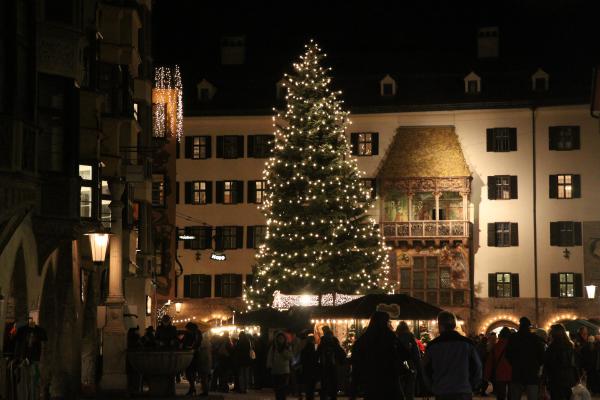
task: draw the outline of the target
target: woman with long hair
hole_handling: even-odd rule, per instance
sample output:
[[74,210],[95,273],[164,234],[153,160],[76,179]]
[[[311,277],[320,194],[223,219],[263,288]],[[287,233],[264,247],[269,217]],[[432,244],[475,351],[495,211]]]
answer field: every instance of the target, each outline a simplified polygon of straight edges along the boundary
[[293,354],[287,341],[286,335],[282,332],[278,332],[275,337],[267,355],[267,369],[270,369],[273,381],[273,385],[276,400],[285,400],[286,398],[289,383],[290,373],[290,362],[293,358]]
[[551,326],[549,334],[550,338],[550,343],[545,353],[544,360],[544,373],[552,400],[569,400],[571,397],[571,388],[577,384],[579,380],[577,361],[573,343],[569,338],[564,326],[561,324],[556,324]]
[[511,332],[508,327],[503,327],[499,334],[497,343],[494,345],[489,353],[485,363],[485,369],[484,374],[486,381],[492,382],[495,394],[498,400],[506,400],[507,398],[509,384],[512,378],[512,369],[510,364],[506,358],[506,349]]

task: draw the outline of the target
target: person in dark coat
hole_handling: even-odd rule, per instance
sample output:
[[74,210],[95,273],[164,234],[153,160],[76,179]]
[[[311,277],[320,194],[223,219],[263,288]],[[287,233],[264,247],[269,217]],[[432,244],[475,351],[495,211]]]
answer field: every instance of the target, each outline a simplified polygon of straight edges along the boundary
[[416,342],[416,339],[405,322],[401,320],[396,329],[396,333],[402,350],[406,352],[407,356],[407,363],[408,369],[400,375],[400,386],[404,400],[413,400],[415,395],[415,388],[418,374],[422,373],[421,368],[421,356],[419,348]]
[[351,358],[353,381],[355,385],[363,389],[366,400],[391,399],[397,399],[399,395],[399,363],[400,355],[399,342],[391,328],[389,314],[381,311],[376,311],[371,317],[369,324],[364,334],[357,339],[353,347]]
[[492,382],[495,394],[498,400],[506,400],[507,398],[509,384],[512,378],[512,369],[506,358],[506,351],[508,340],[511,335],[511,330],[507,327],[503,327],[499,334],[499,340],[492,348],[487,357],[485,364],[485,372],[484,374],[486,381]]
[[176,348],[178,344],[177,333],[176,327],[172,325],[171,316],[164,314],[161,319],[161,323],[157,329],[156,334],[156,341],[160,347],[172,348]]
[[456,331],[456,318],[454,314],[443,310],[437,317],[440,335],[428,344],[423,361],[423,367],[426,379],[430,384],[431,389],[437,400],[470,400],[474,391],[480,387],[482,376],[482,366],[474,342]]
[[562,324],[551,325],[550,332],[550,343],[544,355],[544,375],[547,380],[551,398],[553,400],[570,400],[572,392],[571,388],[579,382],[578,367],[576,360],[576,356],[573,342],[569,339],[565,329]]
[[301,383],[307,400],[314,400],[314,395],[316,383],[320,374],[319,371],[319,359],[315,344],[315,339],[313,335],[308,335],[305,345],[300,354],[300,358],[301,374],[300,372]]
[[592,393],[599,393],[598,382],[598,350],[596,341],[594,336],[588,336],[588,343],[581,348],[580,353],[580,359],[581,369],[585,371],[587,388]]
[[233,357],[234,367],[238,376],[239,387],[235,390],[240,393],[247,393],[248,386],[250,382],[250,369],[253,361],[250,355],[251,350],[253,350],[252,344],[250,338],[244,331],[240,332],[238,340],[233,350]]
[[189,389],[186,395],[195,395],[196,393],[195,383],[198,370],[199,358],[199,351],[202,341],[202,336],[196,324],[191,322],[188,322],[185,327],[185,332],[182,344],[183,349],[188,350],[192,350],[194,354],[192,361],[185,371],[185,375],[189,385]]
[[346,355],[338,340],[328,326],[323,327],[324,334],[317,348],[320,366],[321,377],[321,387],[320,396],[321,400],[329,399],[333,400],[337,400],[338,384],[338,367],[345,361]]
[[530,331],[531,323],[527,317],[521,317],[518,331],[509,338],[506,351],[506,357],[512,368],[512,377],[510,385],[510,399],[520,399],[525,391],[528,400],[538,400],[540,377],[540,370],[543,363],[544,355],[544,344],[541,338]]

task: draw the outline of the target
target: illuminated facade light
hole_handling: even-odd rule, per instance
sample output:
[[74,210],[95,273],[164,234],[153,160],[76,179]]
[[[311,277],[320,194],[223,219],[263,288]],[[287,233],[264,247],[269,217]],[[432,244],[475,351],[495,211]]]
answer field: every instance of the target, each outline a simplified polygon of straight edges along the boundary
[[225,261],[226,259],[226,255],[222,253],[213,252],[210,257],[212,260],[219,261]]
[[592,284],[585,286],[586,292],[589,299],[593,299],[595,298],[596,290],[597,286]]
[[179,141],[183,133],[183,116],[182,83],[180,71],[178,66],[172,67],[159,67],[155,69],[154,87],[152,91],[152,107],[153,129],[153,136],[158,137],[165,137],[169,136],[174,137]]

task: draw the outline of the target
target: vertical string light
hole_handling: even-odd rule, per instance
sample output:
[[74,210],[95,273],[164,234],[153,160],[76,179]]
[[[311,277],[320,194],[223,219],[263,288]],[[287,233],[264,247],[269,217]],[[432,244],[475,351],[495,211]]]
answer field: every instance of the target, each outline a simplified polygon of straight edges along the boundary
[[183,133],[183,102],[182,98],[183,94],[181,74],[179,68],[176,64],[174,67],[165,67],[163,66],[155,68],[154,87],[152,93],[153,134],[156,137],[163,137],[168,136],[175,137],[179,142]]

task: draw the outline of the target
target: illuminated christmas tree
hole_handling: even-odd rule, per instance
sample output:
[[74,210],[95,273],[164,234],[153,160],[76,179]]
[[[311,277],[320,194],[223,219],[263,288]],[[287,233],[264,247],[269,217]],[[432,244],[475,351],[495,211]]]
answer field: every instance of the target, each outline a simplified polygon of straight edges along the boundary
[[387,253],[374,220],[366,214],[372,205],[371,190],[363,183],[355,158],[351,156],[345,133],[349,121],[348,112],[342,110],[339,93],[330,89],[329,69],[320,65],[325,55],[312,40],[306,47],[306,51],[294,65],[294,74],[284,76],[287,108],[275,116],[275,144],[272,156],[266,164],[263,175],[268,184],[262,210],[267,220],[267,236],[257,255],[257,264],[254,269],[254,284],[244,292],[249,310],[270,305],[276,290],[286,294],[363,294],[374,289],[387,287]]

